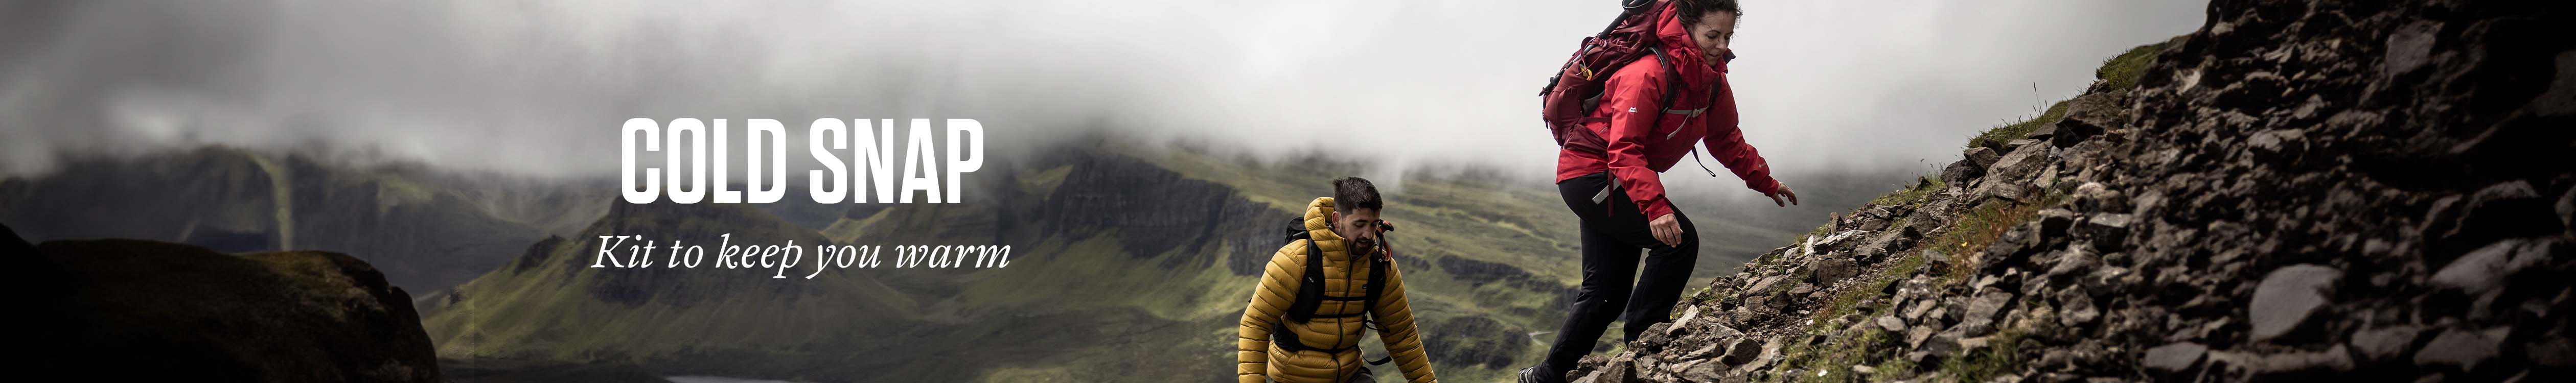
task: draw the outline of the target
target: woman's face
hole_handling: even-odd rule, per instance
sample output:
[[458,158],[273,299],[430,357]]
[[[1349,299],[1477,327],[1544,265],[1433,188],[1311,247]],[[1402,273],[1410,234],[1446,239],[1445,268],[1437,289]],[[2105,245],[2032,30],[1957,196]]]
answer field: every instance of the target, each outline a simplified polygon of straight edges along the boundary
[[1731,40],[1735,33],[1736,17],[1731,11],[1711,11],[1700,18],[1701,23],[1687,27],[1697,46],[1712,64],[1725,62],[1725,56]]

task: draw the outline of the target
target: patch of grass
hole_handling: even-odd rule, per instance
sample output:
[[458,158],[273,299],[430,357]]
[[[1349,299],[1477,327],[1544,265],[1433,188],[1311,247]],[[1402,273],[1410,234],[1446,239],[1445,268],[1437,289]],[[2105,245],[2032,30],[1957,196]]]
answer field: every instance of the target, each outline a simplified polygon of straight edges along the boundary
[[2054,205],[2066,198],[2063,194],[2049,192],[2034,203],[2027,204],[2004,201],[1988,201],[1953,219],[1949,231],[1925,248],[1940,250],[1953,256],[1953,266],[1942,275],[1944,281],[1954,283],[1962,278],[1975,262],[1974,256],[1981,256],[1983,250],[2016,225],[2035,219],[2038,211]]
[[1829,321],[1852,313],[1859,303],[1889,298],[1881,292],[1890,284],[1910,277],[1928,262],[1917,253],[1905,253],[1894,264],[1857,282],[1861,283],[1843,290],[1815,311],[1814,317],[1806,331],[1811,334],[1821,331],[1834,331],[1839,329],[1821,327]]
[[[1808,372],[1786,377],[1782,381],[1847,383],[1867,381],[1850,370],[1852,366],[1874,364],[1870,361],[1873,351],[1892,347],[1895,339],[1887,333],[1879,331],[1864,331],[1858,337],[1830,339],[1818,348],[1808,350],[1802,369]],[[1902,358],[1889,358],[1897,360]]]
[[2123,91],[2135,88],[2141,72],[2152,62],[2158,52],[2174,42],[2168,41],[2153,44],[2141,45],[2119,55],[2106,59],[2103,65],[2096,70],[2097,79],[2107,82],[2110,90]]
[[1868,377],[1870,382],[1889,382],[1896,381],[1900,378],[1913,375],[1918,366],[1916,362],[1901,357],[1899,358],[1890,358],[1873,366],[1877,370],[1875,374]]
[[2009,329],[1992,336],[1986,346],[1970,351],[1963,355],[1945,360],[1940,368],[1946,375],[1957,378],[1960,382],[1983,382],[2002,374],[2011,372],[2025,362],[2020,357],[2020,353],[2011,350],[2022,336],[2019,331]]
[[1946,182],[1933,177],[1919,177],[1913,186],[1895,191],[1872,200],[1870,204],[1880,206],[1918,206],[1927,201],[1931,193],[1947,188]]
[[2066,101],[2060,101],[2053,104],[2038,116],[2020,122],[1998,126],[1983,132],[1971,138],[1963,149],[1978,147],[1999,147],[2004,143],[2012,140],[2026,138],[2031,132],[2044,125],[2054,123],[2063,118],[2067,105]]
[[[2169,41],[2139,46],[2105,60],[2104,64],[2096,70],[2097,79],[2108,82],[2109,90],[2124,91],[2135,88],[2140,75],[2161,50],[2175,42]],[[2064,100],[2051,105],[2039,115],[2020,122],[1996,126],[1971,138],[1963,149],[1984,146],[1995,146],[2011,140],[2024,138],[2039,127],[2059,121],[2063,118],[2067,104]]]

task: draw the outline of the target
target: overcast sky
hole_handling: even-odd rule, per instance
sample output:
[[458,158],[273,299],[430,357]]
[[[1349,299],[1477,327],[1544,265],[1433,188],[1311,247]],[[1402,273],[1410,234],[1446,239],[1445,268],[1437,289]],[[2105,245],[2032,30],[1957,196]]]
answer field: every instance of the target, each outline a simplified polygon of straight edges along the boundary
[[[782,119],[796,138],[812,118],[973,118],[981,120],[1004,162],[1010,151],[1084,129],[1108,128],[1141,137],[1182,138],[1271,154],[1360,137],[1346,147],[1403,164],[1474,161],[1540,177],[1552,172],[1553,151],[1536,118],[1537,89],[1584,35],[1595,32],[1618,11],[1612,0],[1437,1],[888,1],[793,3],[630,1],[507,1],[405,2],[276,0],[272,1],[188,1],[9,2],[0,14],[0,170],[18,174],[48,170],[64,154],[133,153],[214,142],[264,148],[324,147],[457,169],[541,176],[597,177],[614,174],[616,129],[626,117]],[[1784,174],[1826,168],[1927,166],[1955,158],[1965,137],[2081,91],[2102,59],[2200,26],[2204,2],[2155,0],[1823,1],[1747,0],[1732,70],[1747,136]]]

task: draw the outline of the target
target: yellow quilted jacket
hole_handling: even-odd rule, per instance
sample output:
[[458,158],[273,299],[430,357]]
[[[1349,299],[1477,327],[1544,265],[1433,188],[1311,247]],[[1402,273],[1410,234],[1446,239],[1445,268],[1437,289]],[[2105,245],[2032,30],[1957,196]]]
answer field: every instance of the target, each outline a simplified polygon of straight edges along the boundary
[[[1284,316],[1294,301],[1306,267],[1308,246],[1302,241],[1285,245],[1272,256],[1239,324],[1238,381],[1245,383],[1260,383],[1265,376],[1280,383],[1339,383],[1365,365],[1357,345],[1366,330],[1362,316],[1334,318],[1313,318],[1302,324]],[[1376,307],[1366,307],[1363,300],[1322,300],[1317,307],[1317,315],[1344,315],[1365,311],[1381,325],[1380,339],[1409,383],[1437,382],[1409,310],[1400,272],[1390,263]],[[1352,258],[1343,239],[1326,227],[1334,201],[1327,197],[1315,199],[1304,214],[1305,226],[1317,248],[1323,251],[1324,294],[1331,297],[1363,297],[1371,268],[1365,260]],[[1283,321],[1309,349],[1290,354],[1271,343],[1275,326]],[[1325,349],[1343,349],[1337,354]]]

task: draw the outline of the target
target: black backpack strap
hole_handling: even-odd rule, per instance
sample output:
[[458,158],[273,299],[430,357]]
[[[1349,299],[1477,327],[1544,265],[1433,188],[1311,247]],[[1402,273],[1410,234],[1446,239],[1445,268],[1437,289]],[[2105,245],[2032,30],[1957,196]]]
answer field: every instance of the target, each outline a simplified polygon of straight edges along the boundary
[[[1679,72],[1662,49],[1649,47],[1649,52],[1664,69],[1667,76],[1667,87],[1662,102],[1657,106],[1664,109],[1669,113],[1674,110],[1674,102],[1682,85]],[[1695,116],[1697,112],[1689,113]]]
[[[1388,282],[1387,271],[1391,268],[1390,261],[1384,259],[1372,258],[1371,262],[1371,275],[1365,287],[1364,300],[1367,310],[1374,310],[1384,287]],[[1380,332],[1384,331],[1382,325],[1375,324],[1374,316],[1364,321],[1364,326]],[[1373,361],[1369,361],[1369,365],[1381,365],[1392,361],[1392,353]]]
[[1295,299],[1285,314],[1289,319],[1302,322],[1315,318],[1323,296],[1323,287],[1320,251],[1310,238],[1301,232],[1298,241],[1305,242],[1307,249],[1303,275],[1297,279],[1299,284],[1296,291]]

